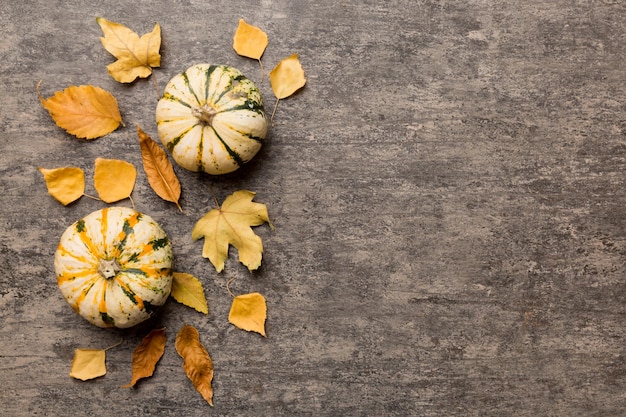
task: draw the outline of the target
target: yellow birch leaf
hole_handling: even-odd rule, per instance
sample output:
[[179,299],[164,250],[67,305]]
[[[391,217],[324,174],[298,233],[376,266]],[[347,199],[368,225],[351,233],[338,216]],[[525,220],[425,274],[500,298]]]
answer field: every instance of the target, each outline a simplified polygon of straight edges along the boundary
[[181,193],[181,185],[175,173],[172,165],[165,151],[148,135],[137,125],[138,135],[142,156],[143,167],[150,185],[158,196],[167,201],[172,202],[182,211],[179,201]]
[[259,293],[250,293],[236,296],[233,300],[229,314],[229,322],[239,328],[243,330],[256,332],[266,337],[265,328],[265,323],[267,310],[265,298]]
[[85,349],[76,349],[74,355],[71,367],[70,377],[84,381],[96,378],[106,374],[106,367],[105,363],[106,355],[105,350]]
[[271,87],[277,99],[282,99],[290,96],[305,85],[306,81],[303,68],[300,63],[298,54],[297,53],[280,61],[269,74]]
[[188,377],[192,382],[195,388],[208,403],[213,407],[213,390],[211,385],[214,373],[213,364],[208,352],[200,341],[198,332],[193,326],[185,325],[178,333],[176,339],[175,346],[178,353],[183,359],[183,367]]
[[261,263],[263,248],[262,239],[255,233],[251,227],[260,225],[266,222],[270,223],[266,205],[252,202],[256,193],[244,190],[240,190],[228,196],[220,208],[209,211],[195,224],[192,230],[192,239],[196,240],[204,237],[204,242],[202,256],[209,259],[219,273],[224,269],[224,262],[228,256],[229,244],[234,246],[239,252],[239,261],[248,267],[250,271],[257,269]]
[[42,174],[46,183],[49,194],[62,204],[67,205],[77,200],[84,194],[85,182],[84,172],[81,168],[75,167],[66,167],[51,169],[47,169],[39,167],[38,169]]
[[268,44],[268,39],[267,34],[258,27],[248,24],[243,19],[239,19],[239,23],[233,39],[233,47],[236,53],[242,56],[258,60],[260,60]]
[[105,36],[100,38],[102,44],[107,51],[118,59],[107,66],[108,73],[117,81],[123,83],[128,83],[133,81],[137,78],[146,78],[152,74],[152,68],[160,66],[160,61],[161,57],[159,53],[161,42],[161,35],[160,26],[157,22],[152,31],[140,37],[138,34],[121,24],[113,22],[99,16],[96,20],[100,26]]
[[57,125],[78,138],[93,139],[101,137],[116,130],[122,121],[117,102],[114,96],[105,90],[91,85],[71,86],[62,91],[56,92],[54,96],[46,99],[40,94],[38,84],[37,91],[41,104],[50,114]]
[[134,165],[125,161],[112,159],[96,158],[94,172],[94,185],[100,199],[107,203],[112,203],[130,197],[136,180],[136,170]]
[[208,307],[202,284],[196,277],[188,273],[174,272],[171,293],[172,297],[178,302],[194,309],[201,313],[208,314]]
[[152,376],[154,372],[156,365],[164,353],[166,342],[165,328],[153,330],[147,335],[143,339],[140,345],[135,348],[132,355],[132,379],[130,383],[122,387],[129,388],[134,386],[140,379]]

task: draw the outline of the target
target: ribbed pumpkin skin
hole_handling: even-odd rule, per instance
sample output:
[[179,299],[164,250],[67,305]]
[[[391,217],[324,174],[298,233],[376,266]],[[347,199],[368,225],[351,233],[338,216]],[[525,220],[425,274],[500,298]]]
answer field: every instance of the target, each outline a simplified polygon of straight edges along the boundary
[[54,259],[55,270],[60,291],[76,312],[96,326],[125,328],[133,326],[149,318],[157,306],[163,305],[170,294],[172,282],[172,252],[170,243],[164,231],[151,217],[126,207],[109,207],[94,212],[71,225],[62,235]]
[[263,107],[262,97],[257,87],[237,69],[222,65],[198,64],[189,68],[184,72],[172,78],[167,85],[156,109],[156,119],[159,138],[171,153],[174,160],[181,166],[192,171],[200,171],[215,175],[230,173],[251,159],[259,151],[266,136],[268,128],[267,120]]

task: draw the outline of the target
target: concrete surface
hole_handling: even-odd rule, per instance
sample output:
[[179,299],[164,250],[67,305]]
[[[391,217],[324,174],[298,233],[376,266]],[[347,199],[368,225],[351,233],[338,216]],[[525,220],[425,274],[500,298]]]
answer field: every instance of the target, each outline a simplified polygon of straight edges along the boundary
[[[4,416],[200,416],[626,416],[626,274],[625,170],[626,166],[626,11],[623,1],[369,0],[101,1],[9,1],[0,4],[1,175],[0,306],[0,414]],[[87,193],[95,193],[90,181],[95,157],[121,158],[136,164],[139,174],[133,197],[137,207],[160,221],[173,242],[177,268],[203,280],[211,314],[206,317],[172,301],[152,321],[127,331],[97,329],[76,315],[62,299],[53,276],[52,257],[61,232],[72,222],[105,204],[85,198],[66,208],[49,197],[37,167],[81,166],[87,172]],[[239,17],[266,30],[271,41],[262,61],[268,71],[281,59],[298,51],[309,82],[301,93],[280,103],[268,142],[254,162],[232,175],[216,178],[176,170],[183,185],[182,213],[153,194],[143,174],[135,130],[138,123],[155,139],[154,111],[157,93],[173,75],[198,62],[231,64],[258,81],[261,75],[257,62],[236,56],[230,45]],[[201,255],[202,243],[190,240],[191,227],[213,204],[210,188],[220,200],[240,188],[257,192],[256,200],[267,204],[275,229],[256,228],[266,245],[262,269],[252,275],[232,258],[219,276]],[[70,85],[95,84],[116,95],[126,126],[97,141],[77,141],[55,126],[34,92],[39,80],[44,97]],[[162,65],[151,79],[120,86],[104,69],[113,59],[100,45],[99,15],[146,34],[157,21],[162,26]],[[175,334],[186,323],[196,326],[215,363],[215,407],[211,409],[190,385],[174,347]],[[226,321],[231,300],[225,285],[231,277],[233,293],[260,291],[268,300],[267,338],[235,329]],[[119,388],[130,380],[131,352],[145,334],[157,326],[167,326],[168,345],[154,376],[132,389]],[[108,375],[88,383],[68,377],[74,348],[105,348],[123,339],[123,344],[107,352]],[[267,78],[260,85],[269,110],[275,103]]]

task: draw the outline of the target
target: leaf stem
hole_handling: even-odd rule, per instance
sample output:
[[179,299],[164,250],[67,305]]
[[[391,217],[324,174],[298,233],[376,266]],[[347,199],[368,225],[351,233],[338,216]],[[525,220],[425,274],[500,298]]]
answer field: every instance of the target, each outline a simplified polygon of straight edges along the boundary
[[106,351],[116,347],[120,345],[124,342],[124,338],[121,338],[118,342],[102,350]]
[[231,296],[231,297],[235,298],[236,297],[234,293],[230,290],[230,283],[234,281],[236,278],[237,277],[232,277],[227,281],[226,286],[226,288],[228,292]]
[[274,121],[273,123],[275,113],[280,99],[277,98],[277,99],[270,118],[270,122],[272,125],[273,127]]

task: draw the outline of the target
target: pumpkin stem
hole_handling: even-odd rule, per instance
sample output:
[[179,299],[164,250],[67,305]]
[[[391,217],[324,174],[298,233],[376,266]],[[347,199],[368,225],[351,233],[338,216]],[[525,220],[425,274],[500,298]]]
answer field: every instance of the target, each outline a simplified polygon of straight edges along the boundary
[[206,125],[210,126],[214,117],[218,112],[207,103],[200,107],[196,107],[192,109],[192,115],[198,118],[200,122]]
[[115,259],[101,259],[97,269],[101,276],[102,276],[106,279],[110,279],[114,277],[121,269],[119,265]]

